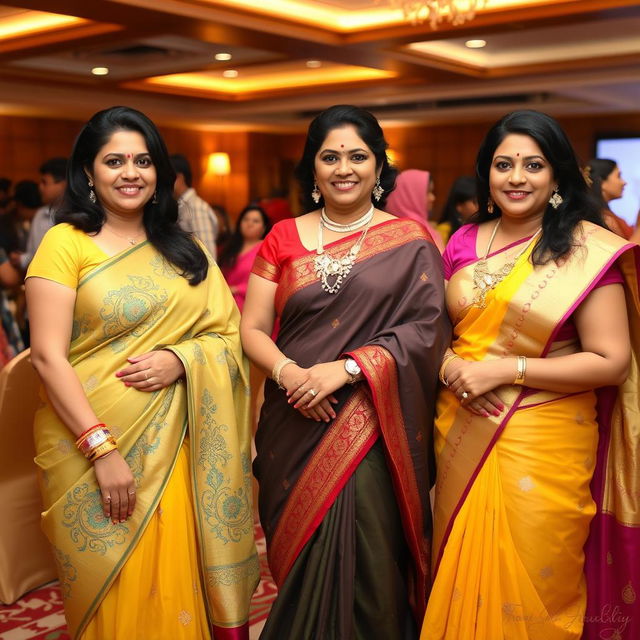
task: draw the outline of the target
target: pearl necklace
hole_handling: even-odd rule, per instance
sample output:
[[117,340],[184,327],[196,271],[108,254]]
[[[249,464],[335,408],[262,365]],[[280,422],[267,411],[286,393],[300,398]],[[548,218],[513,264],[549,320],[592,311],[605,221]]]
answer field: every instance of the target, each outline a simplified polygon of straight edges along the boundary
[[330,219],[327,215],[324,206],[321,210],[321,221],[324,226],[331,231],[338,233],[343,233],[357,230],[370,223],[374,214],[374,206],[372,204],[369,210],[364,213],[361,217],[351,223],[341,224]]
[[490,237],[484,257],[475,264],[473,272],[473,282],[476,293],[473,300],[472,305],[482,308],[486,308],[486,296],[488,292],[494,288],[505,278],[510,274],[518,260],[531,245],[542,230],[541,226],[525,245],[511,260],[504,263],[504,265],[494,272],[489,271],[487,263],[487,259],[493,242],[501,222],[499,218]]
[[[365,223],[366,225],[358,239],[347,253],[341,258],[337,258],[325,252],[323,242],[323,232],[324,220],[321,220],[318,226],[318,245],[316,251],[317,254],[314,260],[314,265],[316,276],[320,278],[322,289],[330,294],[334,294],[339,290],[343,280],[347,277],[355,263],[357,257],[368,231],[372,216]],[[328,280],[334,277],[333,284]],[[373,212],[373,206],[370,211]]]

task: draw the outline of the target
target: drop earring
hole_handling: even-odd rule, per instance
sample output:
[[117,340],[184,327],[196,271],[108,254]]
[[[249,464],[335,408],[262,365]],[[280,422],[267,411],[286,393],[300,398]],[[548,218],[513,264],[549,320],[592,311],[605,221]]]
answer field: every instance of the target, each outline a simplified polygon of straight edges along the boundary
[[314,179],[314,186],[311,193],[311,197],[316,204],[319,204],[321,197],[321,193],[319,189],[316,181]]
[[88,186],[90,190],[89,193],[88,197],[92,204],[95,204],[97,200],[96,195],[93,189],[94,184],[93,183],[91,179],[88,179]]
[[152,196],[151,204],[156,205],[154,204],[158,204],[157,191],[154,191],[153,198]]
[[549,202],[554,209],[558,209],[563,202],[563,199],[559,192],[557,185],[554,189],[552,194],[549,199]]
[[489,214],[493,214],[494,212],[494,202],[490,195],[487,202],[487,210]]
[[377,203],[381,198],[384,192],[384,190],[380,183],[380,177],[378,176],[374,187],[372,190],[372,194]]

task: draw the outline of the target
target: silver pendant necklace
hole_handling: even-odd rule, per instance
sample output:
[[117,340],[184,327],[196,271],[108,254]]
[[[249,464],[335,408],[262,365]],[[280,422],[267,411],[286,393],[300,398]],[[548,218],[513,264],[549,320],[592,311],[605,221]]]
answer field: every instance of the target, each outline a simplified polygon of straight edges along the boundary
[[330,294],[334,294],[339,290],[343,280],[347,277],[355,263],[357,257],[368,231],[370,222],[372,218],[369,218],[359,238],[345,255],[340,258],[335,257],[325,251],[323,243],[323,231],[324,221],[321,219],[318,226],[318,243],[316,251],[317,254],[314,260],[314,265],[316,276],[320,278],[322,289]]
[[327,216],[324,206],[321,210],[321,220],[325,227],[331,231],[338,233],[343,233],[357,230],[370,223],[374,214],[374,207],[372,203],[370,208],[359,218],[353,222],[344,224],[333,221]]

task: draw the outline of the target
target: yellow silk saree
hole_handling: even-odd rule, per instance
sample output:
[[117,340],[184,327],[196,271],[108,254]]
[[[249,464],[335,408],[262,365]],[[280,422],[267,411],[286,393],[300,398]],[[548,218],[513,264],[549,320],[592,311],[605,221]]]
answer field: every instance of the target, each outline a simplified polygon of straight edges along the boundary
[[[485,308],[468,305],[473,298],[473,263],[463,266],[450,277],[446,300],[454,326],[453,350],[468,361],[513,356],[546,357],[579,351],[579,343],[554,342],[561,326],[617,258],[625,278],[634,354],[631,375],[620,389],[613,389],[617,416],[607,432],[596,391],[565,394],[506,385],[497,391],[507,408],[499,417],[478,417],[465,410],[450,390],[442,389],[438,402],[435,441],[437,464],[434,536],[434,581],[420,640],[578,640],[593,622],[587,612],[587,591],[596,593],[597,582],[606,578],[599,570],[586,585],[584,548],[595,516],[607,512],[618,529],[638,531],[638,510],[631,505],[626,512],[606,505],[591,483],[597,468],[613,468],[622,463],[626,447],[637,450],[639,441],[632,405],[638,403],[637,350],[639,346],[637,256],[629,243],[594,225],[582,223],[573,253],[565,260],[534,268],[529,259],[531,247],[520,257],[511,273],[487,295]],[[629,483],[610,483],[609,491],[620,496],[637,489],[637,465],[627,464]],[[591,637],[627,639],[635,638],[628,619],[611,627],[618,635],[595,635]],[[627,557],[632,582],[640,576],[636,553]],[[620,598],[613,587],[605,597]],[[634,611],[632,602],[625,616],[630,618]]]
[[[75,449],[73,436],[47,403],[38,411],[35,422],[35,436],[44,502],[43,528],[54,547],[65,603],[65,611],[71,636],[80,638],[135,550],[155,514],[176,467],[190,475],[192,511],[197,537],[197,559],[208,619],[216,637],[240,638],[234,632],[247,623],[251,595],[258,581],[259,569],[254,543],[251,500],[249,400],[248,377],[238,334],[239,313],[216,265],[210,264],[208,278],[193,288],[147,241],[109,259],[82,277],[78,284],[69,359],[96,414],[110,428],[134,474],[137,487],[137,502],[133,515],[125,522],[114,524],[102,515],[100,495],[92,465]],[[182,360],[187,378],[152,394],[125,387],[114,375],[128,357],[161,348],[170,349]],[[145,606],[145,593],[120,594],[135,600],[138,608]],[[190,622],[183,614],[182,625]]]

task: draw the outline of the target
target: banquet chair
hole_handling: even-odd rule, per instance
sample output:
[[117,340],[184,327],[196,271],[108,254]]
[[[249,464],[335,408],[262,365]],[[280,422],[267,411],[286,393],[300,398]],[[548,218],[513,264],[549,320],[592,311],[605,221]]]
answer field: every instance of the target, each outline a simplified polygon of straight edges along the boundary
[[40,383],[37,375],[31,364],[30,353],[27,349],[14,358],[0,370],[0,503],[2,507],[2,517],[0,527],[0,603],[10,604],[19,599],[24,593],[57,577],[52,554],[49,544],[40,528],[41,500],[34,460],[33,420],[36,409],[40,406],[39,389]]

